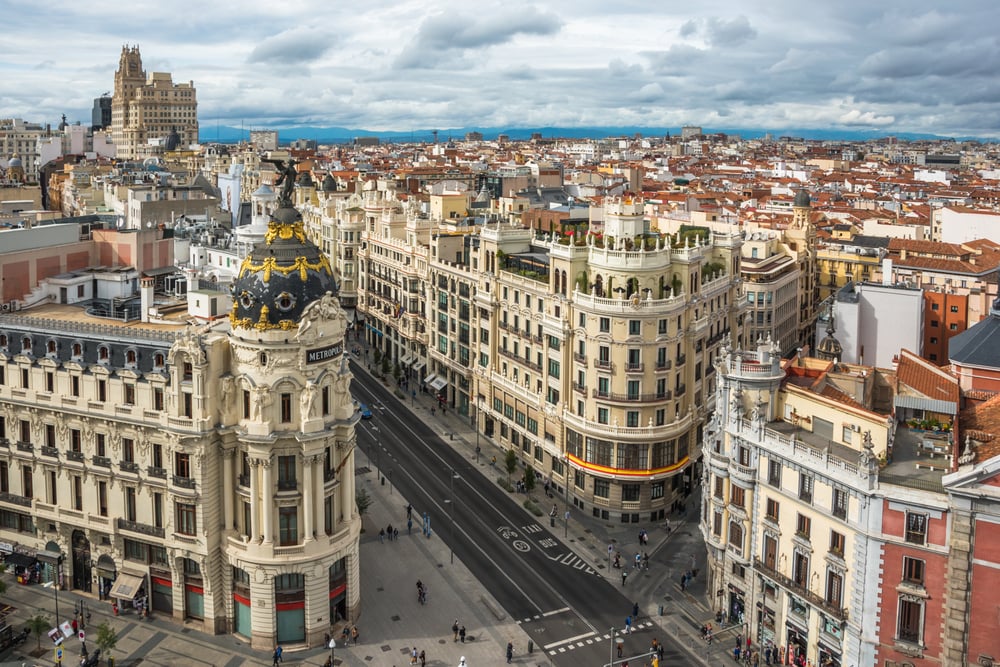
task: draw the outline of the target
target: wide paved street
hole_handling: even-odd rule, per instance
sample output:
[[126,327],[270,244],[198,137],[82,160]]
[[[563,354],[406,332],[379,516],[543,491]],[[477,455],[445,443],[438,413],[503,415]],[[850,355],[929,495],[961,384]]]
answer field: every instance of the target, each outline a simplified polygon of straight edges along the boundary
[[[559,517],[556,527],[523,509],[524,494],[509,494],[492,480],[502,473],[491,468],[490,459],[503,453],[483,437],[477,463],[475,433],[467,421],[452,414],[431,413],[432,397],[419,394],[402,405],[356,364],[355,396],[371,405],[374,415],[359,428],[358,487],[366,489],[374,501],[366,515],[361,547],[362,616],[357,620],[361,638],[357,646],[335,648],[337,665],[388,667],[406,665],[411,647],[424,650],[431,667],[456,666],[463,655],[468,665],[503,664],[507,641],[515,646],[514,665],[606,665],[615,652],[613,640],[623,640],[623,658],[645,653],[654,637],[668,645],[664,665],[717,664],[727,656],[736,627],[716,634],[717,641],[709,648],[698,637],[697,627],[715,616],[709,607],[702,575],[681,592],[678,579],[695,558],[697,568],[703,569],[704,550],[695,524],[697,509],[693,495],[684,516],[672,516],[673,532],[668,535],[661,527],[650,529],[650,569],[631,573],[623,589],[619,571],[606,568],[609,543],[627,557],[639,550],[636,526],[603,523],[572,508],[568,522],[564,520],[565,503],[555,498]],[[205,635],[168,618],[140,621],[133,616],[112,617],[110,605],[69,592],[59,592],[59,607],[64,618],[77,600],[84,599],[92,613],[91,626],[108,619],[121,637],[114,653],[118,665],[222,665],[229,667],[272,664],[270,652],[254,652],[238,637]],[[8,575],[8,601],[19,609],[11,618],[16,630],[38,611],[52,617],[55,603],[52,589],[16,585]],[[12,665],[55,665],[50,643],[38,657],[28,654],[35,646],[35,637],[1,657]],[[288,646],[284,662],[288,665],[323,665],[330,651]],[[412,502],[415,520],[427,512],[431,521],[431,537],[421,534],[418,520],[408,536],[404,507]],[[631,635],[620,636],[633,602],[640,605],[640,619]],[[378,528],[391,524],[400,530],[399,541],[379,541]],[[426,606],[417,603],[415,585],[418,577],[429,587],[429,598]],[[453,641],[451,627],[456,618],[466,629],[466,644]],[[538,489],[532,495],[547,513],[553,503]],[[77,641],[67,646],[67,657],[80,649]],[[645,659],[632,659],[631,665],[643,665]]]

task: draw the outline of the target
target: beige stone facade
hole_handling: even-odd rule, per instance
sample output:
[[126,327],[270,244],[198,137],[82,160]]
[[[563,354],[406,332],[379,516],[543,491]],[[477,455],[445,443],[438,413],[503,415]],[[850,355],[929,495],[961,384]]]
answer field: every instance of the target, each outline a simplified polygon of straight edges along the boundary
[[116,147],[116,157],[123,159],[140,159],[161,153],[164,147],[151,145],[150,140],[165,140],[176,130],[182,146],[198,143],[197,95],[192,82],[175,84],[169,73],[155,72],[146,77],[138,47],[123,47],[115,77],[112,101],[112,119],[111,130],[112,140]]

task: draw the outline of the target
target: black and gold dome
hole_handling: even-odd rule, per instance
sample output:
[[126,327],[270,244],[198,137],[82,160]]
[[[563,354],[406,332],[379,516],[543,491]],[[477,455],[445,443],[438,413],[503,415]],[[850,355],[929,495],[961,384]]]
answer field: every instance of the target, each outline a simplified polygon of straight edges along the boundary
[[233,328],[256,329],[260,331],[272,329],[290,330],[296,328],[300,316],[308,305],[328,292],[336,295],[338,291],[328,259],[305,235],[301,214],[283,197],[280,206],[271,216],[263,242],[257,244],[243,261],[233,287],[233,303],[230,319]]

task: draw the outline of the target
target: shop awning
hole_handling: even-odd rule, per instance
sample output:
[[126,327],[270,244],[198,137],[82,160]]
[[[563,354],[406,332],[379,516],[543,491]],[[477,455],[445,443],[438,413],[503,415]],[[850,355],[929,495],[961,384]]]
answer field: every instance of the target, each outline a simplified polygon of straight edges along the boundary
[[36,557],[16,552],[6,555],[5,560],[8,566],[25,568],[34,565]]
[[135,575],[123,572],[118,574],[110,591],[110,596],[117,599],[130,600],[134,599],[143,583],[144,579],[142,576]]
[[412,370],[416,372],[420,372],[426,365],[427,364],[423,361],[418,361],[413,365]]
[[399,364],[403,365],[407,365],[408,364],[413,360],[413,356],[409,354],[406,354],[399,358]]
[[440,376],[435,376],[433,380],[429,383],[428,383],[432,390],[439,391],[447,385],[447,380]]

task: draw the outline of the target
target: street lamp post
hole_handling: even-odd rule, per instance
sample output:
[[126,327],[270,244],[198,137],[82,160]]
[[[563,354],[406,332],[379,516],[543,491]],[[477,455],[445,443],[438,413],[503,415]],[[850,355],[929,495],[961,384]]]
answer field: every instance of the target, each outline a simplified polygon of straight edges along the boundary
[[455,532],[454,503],[454,480],[460,476],[455,473],[454,468],[451,468],[450,477],[450,497],[448,501],[449,507],[449,517],[451,526],[450,531],[450,561],[452,565],[454,562],[454,553],[453,548]]

